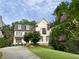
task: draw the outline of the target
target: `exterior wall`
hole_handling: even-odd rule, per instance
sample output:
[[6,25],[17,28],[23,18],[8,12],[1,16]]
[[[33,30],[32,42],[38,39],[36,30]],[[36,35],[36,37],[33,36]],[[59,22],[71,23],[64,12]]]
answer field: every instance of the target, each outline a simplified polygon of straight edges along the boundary
[[[27,43],[23,40],[24,34],[27,32],[31,32],[29,31],[15,31],[14,34],[14,38],[13,42],[14,46],[16,44],[24,44]],[[21,42],[19,43],[17,43],[16,40],[19,40],[15,38],[17,37],[21,37],[20,41],[21,39]],[[18,33],[17,34],[17,32],[18,32]]]
[[[44,43],[48,44],[49,40],[50,29],[49,31],[48,28],[48,22],[46,20],[42,20],[39,24],[38,22],[36,29],[35,27],[35,30],[40,32],[40,33],[43,38],[42,37],[38,43],[42,44],[46,44]],[[43,34],[42,32],[42,28],[45,28],[46,30],[46,34]],[[48,38],[47,39],[47,37],[48,37]]]

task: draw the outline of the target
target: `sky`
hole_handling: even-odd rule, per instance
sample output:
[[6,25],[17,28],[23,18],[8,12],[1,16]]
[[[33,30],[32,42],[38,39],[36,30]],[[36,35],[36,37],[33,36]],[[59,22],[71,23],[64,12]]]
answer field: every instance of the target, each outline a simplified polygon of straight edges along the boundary
[[54,21],[55,20],[55,16],[52,16],[52,14],[58,5],[63,1],[66,1],[64,0],[0,0],[0,16],[4,17],[3,18],[4,23],[7,24],[11,24],[12,22],[19,21],[23,19],[27,19],[31,21],[31,20],[35,20],[38,21],[42,19],[43,18],[47,19],[49,21]]

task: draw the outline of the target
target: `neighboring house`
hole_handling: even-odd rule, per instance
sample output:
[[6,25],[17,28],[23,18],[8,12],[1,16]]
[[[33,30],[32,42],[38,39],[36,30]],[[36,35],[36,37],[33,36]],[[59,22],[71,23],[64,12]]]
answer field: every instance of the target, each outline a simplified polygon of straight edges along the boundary
[[23,39],[25,33],[27,32],[27,33],[32,31],[33,30],[33,26],[27,25],[23,25],[17,24],[19,25],[15,25],[14,30],[14,38],[13,43],[14,45],[19,44],[25,44],[26,43]]
[[3,36],[2,31],[1,32],[3,25],[4,27],[4,23],[2,19],[2,16],[0,16],[0,38],[4,37]]
[[41,36],[41,38],[39,42],[37,43],[44,44],[48,44],[49,40],[50,29],[49,28],[49,23],[44,19],[42,20],[38,23],[36,24],[35,28],[32,27],[34,26],[26,25],[20,25],[20,24],[15,26],[14,31],[14,38],[13,42],[14,46],[16,44],[25,44],[26,43],[23,39],[25,32],[32,32],[33,30],[34,29],[36,30],[34,31],[39,31]]
[[39,42],[37,43],[44,44],[48,44],[49,42],[49,37],[51,29],[50,30],[49,23],[44,19],[42,20],[38,23],[37,22],[35,30],[40,32],[41,38]]

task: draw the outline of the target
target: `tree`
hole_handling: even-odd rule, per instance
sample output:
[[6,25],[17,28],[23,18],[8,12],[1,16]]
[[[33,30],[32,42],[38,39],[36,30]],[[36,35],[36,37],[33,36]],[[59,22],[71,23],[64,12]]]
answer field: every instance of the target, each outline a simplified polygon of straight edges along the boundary
[[12,23],[12,26],[15,26],[17,24],[26,25],[30,25],[35,26],[36,22],[34,21],[29,21],[25,19],[20,20],[22,21],[17,21]]
[[12,44],[13,38],[13,32],[10,26],[9,25],[5,25],[4,27],[3,25],[2,32],[3,34],[5,39],[6,39],[10,46]]
[[39,41],[41,37],[39,32],[34,31],[32,36],[31,39],[32,37],[31,42],[33,42],[34,45],[36,45],[38,41]]
[[27,43],[29,43],[29,41],[30,41],[32,37],[32,33],[30,31],[29,33],[25,33],[24,37],[24,41]]
[[30,40],[34,45],[36,45],[38,41],[39,41],[41,37],[40,38],[40,33],[35,31],[27,33],[25,33],[24,38],[24,42],[25,40],[27,44]]
[[[72,2],[70,3],[66,2],[62,2],[57,8],[56,7],[55,14],[57,17],[56,21],[53,23],[52,31],[50,35],[50,45],[52,45],[55,49],[59,50],[66,51],[74,53],[77,53],[79,51],[78,47],[79,43],[78,45],[79,41],[79,12],[77,8],[79,8],[78,5],[79,7],[79,1],[77,0],[72,0]],[[63,20],[65,21],[60,21]],[[64,16],[65,15],[67,16]],[[67,18],[64,18],[65,17]]]
[[5,38],[8,39],[12,39],[12,33],[13,35],[11,27],[8,25],[4,26],[3,26],[2,32],[3,32]]

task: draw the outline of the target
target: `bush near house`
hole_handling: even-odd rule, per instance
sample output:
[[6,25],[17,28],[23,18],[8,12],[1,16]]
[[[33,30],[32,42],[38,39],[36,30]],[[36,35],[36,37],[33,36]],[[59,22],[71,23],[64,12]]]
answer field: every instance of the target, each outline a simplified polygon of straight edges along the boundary
[[27,33],[27,31],[24,36],[24,41],[27,43],[29,43],[30,39],[31,41],[32,33],[31,32]]
[[26,33],[25,32],[24,39],[25,42],[26,40],[27,44],[30,40],[32,44],[36,45],[38,41],[39,41],[41,37],[39,32],[35,31],[32,32]]
[[34,31],[32,35],[32,37],[31,42],[35,45],[36,45],[38,41],[39,41],[41,37],[39,32],[35,31]]

